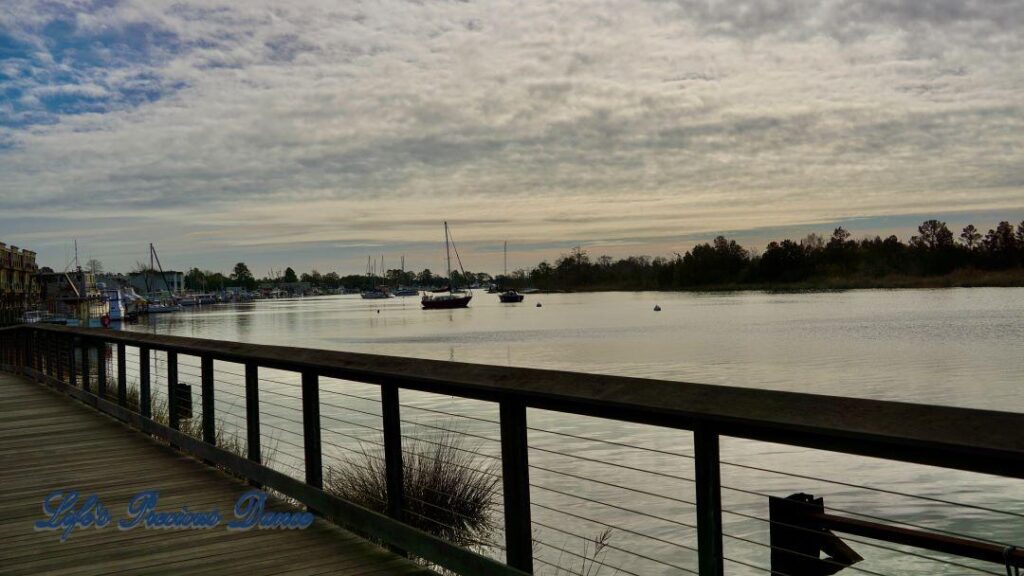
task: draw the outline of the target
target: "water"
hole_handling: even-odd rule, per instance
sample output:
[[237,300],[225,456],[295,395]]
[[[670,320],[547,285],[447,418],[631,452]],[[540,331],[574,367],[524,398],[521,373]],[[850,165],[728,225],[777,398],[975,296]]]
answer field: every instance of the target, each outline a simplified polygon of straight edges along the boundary
[[[346,296],[267,301],[243,305],[209,307],[159,317],[130,329],[185,336],[516,366],[536,367],[1010,411],[1024,409],[1019,387],[1024,363],[1024,289],[949,289],[790,294],[742,293],[712,294],[626,293],[535,294],[521,304],[499,304],[496,295],[478,293],[468,310],[422,311],[416,298],[375,301]],[[533,410],[529,414],[533,495],[539,559],[581,573],[589,545],[578,537],[594,537],[607,525],[614,526],[602,573],[674,574],[697,568],[694,554],[684,547],[695,545],[693,509],[692,467],[690,434]],[[723,475],[725,515],[726,557],[761,567],[768,566],[768,524],[746,516],[768,517],[765,494],[782,496],[801,491],[824,497],[828,508],[868,513],[924,526],[1024,545],[1024,526],[1020,517],[946,506],[918,499],[725,465]],[[722,458],[728,462],[942,498],[1024,514],[1023,484],[998,478],[747,441],[723,439]],[[324,380],[324,437],[326,457],[332,463],[359,460],[357,452],[378,437],[368,426],[380,427],[374,387]],[[480,453],[479,466],[493,465],[498,427],[485,421],[439,415],[432,410],[496,421],[494,405],[421,394],[403,393],[405,432],[427,438],[443,427],[473,434],[469,448]],[[301,439],[295,374],[261,372],[264,419],[277,446],[274,463],[295,474],[301,472]],[[851,544],[867,559],[856,567],[885,574],[960,574],[970,570],[901,555],[860,543]],[[240,409],[240,368],[218,365],[218,410],[228,426],[237,426]],[[680,457],[558,435],[550,431],[678,453]],[[658,472],[650,475],[593,461],[602,460]],[[727,573],[760,573],[730,560]],[[197,373],[184,358],[183,380]],[[539,564],[539,573],[559,573],[552,567]],[[624,550],[641,553],[655,560],[640,558]]]

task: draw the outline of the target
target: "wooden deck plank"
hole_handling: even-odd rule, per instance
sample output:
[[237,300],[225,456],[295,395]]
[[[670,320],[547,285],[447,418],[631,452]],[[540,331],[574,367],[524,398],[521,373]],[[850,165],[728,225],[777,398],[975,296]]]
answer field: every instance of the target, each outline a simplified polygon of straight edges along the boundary
[[[403,574],[425,575],[434,573],[318,518],[308,530],[228,531],[225,527],[238,496],[251,489],[248,485],[127,427],[63,395],[17,377],[0,373],[0,571],[4,574],[45,574],[73,576],[98,573],[117,574],[178,574],[183,573],[251,576],[282,573],[311,575],[384,576]],[[95,492],[112,515],[111,525],[103,529],[75,528],[67,542],[60,543],[57,531],[35,532],[33,522],[43,518],[42,501],[53,489],[78,489],[83,497]],[[124,517],[128,500],[142,490],[160,490],[159,511],[174,512],[187,505],[192,512],[218,508],[224,519],[220,526],[207,530],[117,530],[116,521]],[[268,507],[277,511],[294,510],[288,504],[272,499]]]

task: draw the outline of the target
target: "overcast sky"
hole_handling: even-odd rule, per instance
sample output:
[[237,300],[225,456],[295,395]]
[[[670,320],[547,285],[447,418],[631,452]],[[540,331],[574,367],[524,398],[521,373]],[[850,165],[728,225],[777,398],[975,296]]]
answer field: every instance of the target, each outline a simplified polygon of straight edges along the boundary
[[385,253],[394,265],[404,252],[410,268],[440,267],[441,220],[450,220],[467,269],[501,271],[501,240],[511,241],[513,266],[532,264],[580,242],[593,253],[667,254],[724,231],[756,244],[775,234],[794,236],[844,223],[856,233],[895,232],[904,237],[926,215],[991,228],[999,218],[1024,218],[1024,0],[827,0],[410,1],[294,0],[3,1],[0,5],[0,241],[35,248],[46,265],[62,268],[74,238],[83,253],[121,270],[146,257],[148,241],[155,242],[166,266],[225,269],[242,259],[260,276],[272,267],[362,272],[367,255]]

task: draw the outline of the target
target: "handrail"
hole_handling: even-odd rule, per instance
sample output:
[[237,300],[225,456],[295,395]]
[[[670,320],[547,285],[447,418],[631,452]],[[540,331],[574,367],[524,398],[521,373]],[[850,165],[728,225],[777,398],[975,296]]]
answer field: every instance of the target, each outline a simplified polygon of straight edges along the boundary
[[518,368],[162,335],[33,324],[32,329],[163,350],[239,363],[256,363],[264,367],[315,373],[324,376],[490,401],[515,398],[529,407],[688,430],[709,426],[723,435],[1012,477],[1024,479],[1024,422],[1024,415],[1017,413],[682,382],[526,368]]
[[[461,574],[526,574],[534,572],[526,409],[536,408],[693,431],[698,558],[700,576],[722,576],[724,569],[719,439],[723,435],[1024,479],[1024,415],[1005,412],[550,370],[517,368],[149,334],[35,324],[0,329],[0,363],[45,382],[110,415],[259,484],[281,491],[317,511],[342,518],[351,526],[390,545],[395,550],[413,553]],[[422,532],[403,522],[402,441],[399,395],[402,388],[498,403],[499,411],[506,558],[504,564]],[[319,395],[321,376],[380,385],[387,500],[386,515],[371,511],[324,492]],[[274,470],[261,460],[258,386],[261,367],[300,373],[305,482]],[[244,364],[248,454],[244,457],[218,447],[214,431],[214,360]],[[201,359],[202,439],[178,431],[178,355],[191,355]],[[149,410],[151,380],[150,351],[165,351],[170,426],[155,423]],[[82,353],[77,368],[75,348],[90,349],[108,344],[117,347],[117,402],[107,399],[107,366],[103,360],[90,370],[90,354]],[[125,346],[140,348],[138,413],[125,404]],[[852,521],[842,525],[857,534],[869,529]],[[875,527],[875,533],[893,537],[898,531]],[[1015,552],[1005,562],[1022,565],[1021,554]],[[820,516],[815,521],[840,522],[837,516]],[[926,535],[898,533],[899,537],[930,538]],[[984,561],[992,561],[993,551],[985,547]],[[71,384],[63,381],[66,367]]]

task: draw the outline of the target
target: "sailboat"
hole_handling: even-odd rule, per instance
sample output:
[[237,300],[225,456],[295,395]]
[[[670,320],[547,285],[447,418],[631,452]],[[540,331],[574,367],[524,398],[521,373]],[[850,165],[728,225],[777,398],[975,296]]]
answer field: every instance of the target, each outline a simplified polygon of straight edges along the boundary
[[[369,290],[361,292],[361,297],[364,299],[384,299],[391,298],[392,296],[387,287],[386,282]],[[368,258],[367,275],[370,280],[371,284],[376,281],[376,277],[375,270],[371,271],[371,260],[369,256]],[[382,264],[381,262],[382,275],[384,266],[383,261],[383,254],[381,258]],[[372,268],[375,269],[377,263],[373,262]]]
[[[499,300],[503,303],[518,303],[524,301],[524,296],[514,290],[510,289],[499,294]],[[507,241],[504,242],[504,278],[508,279],[507,266]]]
[[[400,285],[392,292],[396,297],[419,296],[419,289]],[[404,254],[401,258],[401,278],[405,279],[405,257]]]
[[[467,307],[472,297],[471,291],[467,290],[457,289],[452,281],[451,266],[451,255],[452,243],[450,239],[447,221],[444,225],[445,231],[446,263],[448,278],[448,286],[441,290],[430,293],[424,294],[421,303],[423,309],[450,309]],[[461,261],[456,248],[456,256],[459,261],[461,271]]]

